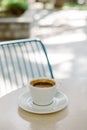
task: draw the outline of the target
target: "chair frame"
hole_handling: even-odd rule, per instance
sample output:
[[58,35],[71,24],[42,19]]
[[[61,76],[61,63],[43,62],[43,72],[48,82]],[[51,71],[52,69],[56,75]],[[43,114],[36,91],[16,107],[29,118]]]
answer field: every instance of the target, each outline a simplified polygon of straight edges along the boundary
[[52,68],[50,63],[48,57],[45,46],[44,45],[40,39],[21,39],[17,40],[13,40],[9,41],[0,42],[0,46],[3,46],[13,44],[20,44],[24,43],[29,42],[29,43],[34,42],[38,44],[39,42],[41,45],[47,60],[47,62],[49,69],[51,77],[52,78],[54,78]]

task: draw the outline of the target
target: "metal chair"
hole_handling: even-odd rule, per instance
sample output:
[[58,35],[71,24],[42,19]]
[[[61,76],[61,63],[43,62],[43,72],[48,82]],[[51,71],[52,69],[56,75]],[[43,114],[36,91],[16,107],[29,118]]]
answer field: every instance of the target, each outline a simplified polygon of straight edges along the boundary
[[10,41],[0,42],[0,96],[5,95],[5,94],[14,90],[21,87],[26,86],[30,79],[40,77],[47,77],[54,78],[52,70],[47,54],[45,47],[41,40],[35,39],[20,39],[22,40],[18,40]]

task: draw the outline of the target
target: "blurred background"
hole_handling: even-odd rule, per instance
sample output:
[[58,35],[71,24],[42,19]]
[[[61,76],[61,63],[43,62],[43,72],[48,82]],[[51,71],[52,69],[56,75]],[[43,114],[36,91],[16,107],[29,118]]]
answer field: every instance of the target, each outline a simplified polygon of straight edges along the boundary
[[12,40],[16,39],[31,38],[38,38],[42,40],[46,47],[48,53],[49,59],[52,65],[55,79],[56,78],[82,78],[87,77],[87,0],[0,0],[0,41]]

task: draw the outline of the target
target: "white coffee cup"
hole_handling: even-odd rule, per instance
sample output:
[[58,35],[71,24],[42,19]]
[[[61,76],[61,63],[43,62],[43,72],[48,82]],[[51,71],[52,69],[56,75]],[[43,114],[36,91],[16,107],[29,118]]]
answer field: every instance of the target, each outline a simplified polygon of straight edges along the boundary
[[54,79],[46,78],[38,78],[36,79],[32,79],[30,82],[30,83],[29,87],[32,99],[34,104],[39,105],[48,105],[52,103],[53,101],[53,99],[56,93],[57,88],[56,87],[56,81]]

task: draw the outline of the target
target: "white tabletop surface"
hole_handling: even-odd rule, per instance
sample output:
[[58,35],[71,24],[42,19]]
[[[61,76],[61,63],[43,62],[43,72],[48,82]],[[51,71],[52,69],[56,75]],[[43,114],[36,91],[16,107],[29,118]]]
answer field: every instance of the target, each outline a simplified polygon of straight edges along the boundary
[[69,103],[67,107],[63,110],[62,111],[50,114],[42,115],[35,114],[27,112],[18,107],[18,99],[22,93],[29,91],[27,87],[18,89],[19,90],[14,91],[7,95],[0,98],[0,130],[87,130],[87,79],[61,79],[56,81],[61,82],[61,85],[59,89],[61,91],[65,94],[66,94],[69,100]]

